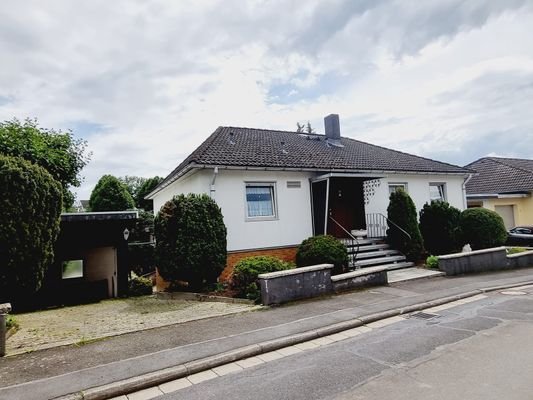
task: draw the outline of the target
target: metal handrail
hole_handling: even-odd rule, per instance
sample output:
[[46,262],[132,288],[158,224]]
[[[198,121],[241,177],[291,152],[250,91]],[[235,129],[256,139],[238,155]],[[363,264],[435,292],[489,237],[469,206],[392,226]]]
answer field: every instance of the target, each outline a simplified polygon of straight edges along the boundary
[[355,259],[359,251],[360,245],[358,239],[355,237],[346,229],[337,221],[330,215],[328,217],[339,227],[350,237],[352,241],[355,241],[356,245],[356,250],[354,256]]
[[412,240],[412,238],[410,234],[393,221],[391,220],[386,216],[384,214],[378,213],[379,214],[387,220],[387,222],[393,225],[397,228],[409,238],[409,240]]

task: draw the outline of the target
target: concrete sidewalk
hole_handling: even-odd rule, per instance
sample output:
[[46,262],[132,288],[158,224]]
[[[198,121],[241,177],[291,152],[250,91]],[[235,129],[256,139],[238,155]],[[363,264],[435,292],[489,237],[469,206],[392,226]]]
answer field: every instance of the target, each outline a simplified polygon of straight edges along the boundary
[[[68,346],[0,359],[0,400],[17,398],[32,399],[52,398],[94,387],[109,384],[113,387],[115,382],[146,374],[146,383],[166,373],[173,378],[177,374],[193,371],[198,372],[203,367],[221,361],[229,354],[233,358],[285,344],[289,345],[302,338],[315,336],[322,332],[333,332],[349,326],[355,326],[370,318],[376,319],[400,313],[415,307],[423,308],[435,302],[443,302],[478,293],[480,289],[529,283],[533,281],[533,268],[512,271],[450,278],[443,277],[403,283],[335,296],[299,302],[260,311],[196,321],[128,334],[80,346]],[[131,386],[139,385],[139,380],[131,380]]]

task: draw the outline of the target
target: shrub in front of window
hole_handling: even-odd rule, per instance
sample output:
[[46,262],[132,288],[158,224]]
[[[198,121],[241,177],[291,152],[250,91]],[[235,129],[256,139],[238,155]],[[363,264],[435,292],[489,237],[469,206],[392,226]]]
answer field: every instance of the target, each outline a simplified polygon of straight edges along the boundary
[[296,256],[296,263],[298,267],[310,266],[313,265],[326,263],[334,265],[333,274],[339,274],[345,271],[348,265],[348,255],[346,247],[337,239],[330,235],[317,235],[304,240],[298,248]]
[[420,229],[423,239],[425,248],[430,254],[439,255],[452,253],[460,250],[460,244],[458,238],[459,223],[461,212],[460,210],[443,201],[433,201],[429,204],[425,204],[420,212]]
[[175,287],[178,281],[187,281],[189,290],[200,290],[215,283],[226,264],[226,230],[221,211],[217,204],[207,195],[188,194],[176,196],[163,205],[155,219],[156,253],[156,262],[158,270],[161,276]]
[[62,207],[62,187],[45,169],[20,158],[8,157],[0,155],[0,186],[2,190],[2,197],[0,201],[0,303],[11,302],[15,304],[40,288],[44,275],[54,258],[54,246],[59,230],[59,220]]
[[472,208],[462,211],[460,219],[460,225],[462,242],[470,244],[471,248],[475,250],[500,246],[504,245],[507,239],[507,232],[505,228],[503,220],[500,215],[493,211],[482,208]]
[[151,295],[153,291],[153,285],[150,279],[143,277],[139,277],[137,276],[129,280],[128,289],[128,294],[131,296],[136,296]]
[[258,300],[260,295],[258,280],[258,275],[266,273],[290,269],[294,268],[293,264],[286,262],[274,257],[268,256],[256,256],[252,257],[248,257],[241,260],[235,265],[231,279],[231,287],[236,290],[238,296],[254,300]]
[[409,234],[410,238],[393,224],[389,222],[389,227],[387,230],[387,241],[391,247],[400,251],[405,255],[408,260],[415,262],[419,260],[424,250],[422,238],[418,224],[416,208],[410,196],[403,189],[399,189],[390,194],[390,201],[387,209],[388,219],[393,222]]

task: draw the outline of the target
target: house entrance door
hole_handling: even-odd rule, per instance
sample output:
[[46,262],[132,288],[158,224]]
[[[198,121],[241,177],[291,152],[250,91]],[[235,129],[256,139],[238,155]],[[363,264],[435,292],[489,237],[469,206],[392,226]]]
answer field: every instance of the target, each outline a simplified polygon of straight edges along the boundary
[[[340,225],[349,232],[354,229],[365,229],[364,199],[363,190],[363,180],[359,178],[353,178],[330,178],[330,185],[328,207],[329,215],[335,219]],[[340,238],[348,236],[344,230],[335,223],[328,223],[327,233]]]

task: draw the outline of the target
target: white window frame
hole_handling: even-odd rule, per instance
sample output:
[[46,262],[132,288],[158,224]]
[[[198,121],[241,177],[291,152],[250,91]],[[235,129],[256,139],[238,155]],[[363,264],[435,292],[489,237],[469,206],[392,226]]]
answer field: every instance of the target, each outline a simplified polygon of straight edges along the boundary
[[[277,197],[277,187],[276,182],[270,181],[264,181],[266,182],[258,181],[245,181],[244,184],[244,205],[245,221],[249,222],[260,221],[269,221],[278,220]],[[248,212],[247,187],[270,187],[272,190],[272,205],[273,215],[265,216],[249,216]]]
[[408,192],[408,186],[407,182],[389,182],[388,185],[388,191],[389,197],[391,193],[392,194],[391,188],[394,187],[394,191],[395,191],[399,188],[402,188],[407,194]]
[[[85,263],[83,259],[71,259],[63,261],[62,266],[62,271],[61,279],[64,280],[76,279],[80,279],[85,277]],[[81,267],[81,275],[71,276],[65,276],[65,272],[63,268],[65,268],[68,263],[78,263]]]
[[[429,185],[429,198],[430,202],[433,201],[447,201],[447,190],[446,183],[444,182],[430,182]],[[435,187],[439,188],[439,193],[441,193],[440,188],[441,186],[442,188],[442,194],[441,198],[437,199],[432,199],[431,194],[431,187]]]

